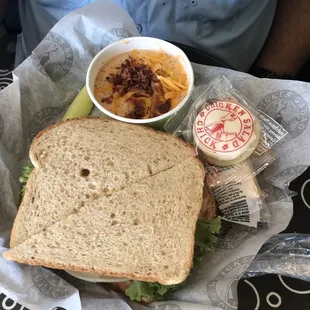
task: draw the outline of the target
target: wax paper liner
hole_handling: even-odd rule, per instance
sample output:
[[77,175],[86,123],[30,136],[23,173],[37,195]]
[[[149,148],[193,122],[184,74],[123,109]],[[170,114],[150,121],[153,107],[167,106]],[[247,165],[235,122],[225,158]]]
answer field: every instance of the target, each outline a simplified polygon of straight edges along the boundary
[[[135,23],[126,12],[109,0],[99,0],[94,3],[68,15],[57,24],[35,50],[32,55],[15,70],[13,83],[0,92],[0,238],[1,252],[8,248],[9,235],[19,202],[20,186],[18,179],[21,173],[21,168],[29,159],[27,152],[31,139],[41,130],[59,118],[85,83],[85,73],[91,60],[101,48],[116,40],[138,34]],[[10,307],[14,304],[16,308],[48,310],[60,308],[71,310],[115,309],[124,310],[158,309],[163,310],[226,309],[232,310],[237,308],[237,282],[265,240],[285,229],[292,216],[292,202],[276,201],[268,204],[270,212],[270,221],[268,229],[258,229],[229,222],[214,251],[207,254],[199,267],[195,268],[185,287],[163,301],[146,307],[138,303],[131,302],[121,295],[100,285],[78,280],[63,273],[60,278],[55,272],[44,268],[22,265],[4,260],[0,255],[0,300]],[[214,67],[193,64],[196,76],[207,76],[212,80],[224,74],[233,84],[235,88],[241,91],[257,106],[282,124],[292,137],[287,153],[278,159],[277,163],[267,167],[270,177],[275,177],[292,168],[310,164],[308,139],[310,126],[308,127],[310,91],[309,84],[296,81],[259,79],[240,72]],[[261,184],[269,185],[265,178]],[[283,99],[287,105],[280,106]],[[50,58],[47,52],[53,52]],[[58,47],[57,52],[51,47]]]

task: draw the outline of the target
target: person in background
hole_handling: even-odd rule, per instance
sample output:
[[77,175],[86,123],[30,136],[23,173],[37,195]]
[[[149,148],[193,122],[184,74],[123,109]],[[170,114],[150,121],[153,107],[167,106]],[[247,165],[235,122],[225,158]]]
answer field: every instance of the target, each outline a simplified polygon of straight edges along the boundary
[[[293,1],[289,0],[111,0],[128,12],[135,22],[141,35],[146,36],[151,36],[192,46],[225,63],[230,67],[236,70],[248,72],[260,77],[281,78],[294,78],[299,70],[308,60],[310,53],[310,0]],[[64,16],[75,9],[80,8],[97,0],[19,0],[19,11],[22,30],[17,51],[17,64],[25,59],[44,37],[51,28]],[[2,7],[7,0],[0,0]]]

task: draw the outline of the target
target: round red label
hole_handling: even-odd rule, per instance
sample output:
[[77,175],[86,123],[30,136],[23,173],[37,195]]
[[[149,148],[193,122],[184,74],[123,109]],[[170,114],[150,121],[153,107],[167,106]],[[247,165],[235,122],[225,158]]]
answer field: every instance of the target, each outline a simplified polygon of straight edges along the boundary
[[211,103],[204,104],[204,109],[197,115],[195,123],[195,134],[201,144],[207,148],[215,152],[220,152],[224,153],[233,152],[247,145],[252,136],[254,129],[254,119],[250,112],[242,106],[236,103],[229,101],[214,101]]

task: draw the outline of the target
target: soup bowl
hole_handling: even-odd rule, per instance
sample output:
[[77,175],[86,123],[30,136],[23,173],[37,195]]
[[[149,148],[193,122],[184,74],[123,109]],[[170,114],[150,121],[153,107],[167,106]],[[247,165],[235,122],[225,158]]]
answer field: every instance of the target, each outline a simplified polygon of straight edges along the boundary
[[[86,79],[86,86],[88,94],[95,105],[105,116],[121,121],[129,123],[148,125],[157,128],[162,128],[169,118],[179,112],[184,106],[192,93],[194,86],[194,76],[193,69],[189,60],[183,51],[176,46],[163,40],[149,37],[133,37],[120,40],[106,47],[99,52],[92,61],[88,69]],[[98,74],[103,65],[116,56],[123,53],[132,51],[133,50],[146,50],[162,52],[174,57],[178,60],[187,76],[188,88],[186,95],[175,107],[166,113],[152,118],[142,119],[133,119],[119,116],[104,108],[94,95],[95,85],[95,81]]]

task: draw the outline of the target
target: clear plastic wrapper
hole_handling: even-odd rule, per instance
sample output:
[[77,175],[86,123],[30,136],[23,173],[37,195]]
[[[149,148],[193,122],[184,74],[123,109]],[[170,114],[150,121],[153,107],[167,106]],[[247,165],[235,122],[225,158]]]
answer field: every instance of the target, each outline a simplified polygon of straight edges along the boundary
[[292,277],[307,281],[310,281],[310,276],[309,272],[310,268],[310,236],[306,234],[299,234],[281,234],[271,237],[262,247],[260,251],[250,265],[242,278],[247,278],[265,274],[274,273],[280,275]]
[[[226,173],[229,174],[231,170],[227,169],[220,173],[212,171],[213,166],[205,165],[206,171],[206,182],[209,187],[211,192],[215,199],[218,207],[221,212],[221,216],[228,221],[241,224],[252,227],[267,228],[269,221],[269,214],[267,206],[264,199],[264,195],[255,177],[250,174],[252,169],[249,161],[246,160],[239,164],[239,171],[247,176],[242,179],[243,180],[238,181],[224,182],[227,177]],[[224,177],[224,181],[220,179]]]
[[166,123],[165,130],[170,133],[181,137],[194,145],[198,154],[204,163],[207,174],[206,182],[215,198],[217,205],[221,212],[224,219],[233,222],[253,227],[268,227],[269,214],[262,192],[254,177],[272,163],[281,152],[281,144],[288,135],[287,131],[273,119],[263,112],[256,109],[254,105],[235,89],[225,76],[223,76],[204,86],[204,78],[200,79],[194,94],[184,110]]
[[[255,108],[253,104],[235,89],[225,76],[210,82],[203,86],[204,79],[200,79],[201,86],[197,87],[195,93],[190,100],[184,109],[174,117],[170,118],[164,127],[167,132],[181,137],[195,146],[197,152],[209,165],[213,166],[212,170],[218,174],[224,173],[226,178],[220,178],[220,180],[226,183],[233,181],[239,182],[250,174],[255,176],[272,163],[281,153],[282,145],[286,140],[288,133],[284,128],[273,119],[265,113]],[[245,159],[249,160],[252,170],[244,170],[240,169],[240,165]]]

